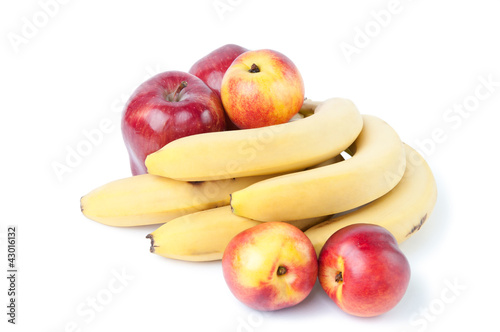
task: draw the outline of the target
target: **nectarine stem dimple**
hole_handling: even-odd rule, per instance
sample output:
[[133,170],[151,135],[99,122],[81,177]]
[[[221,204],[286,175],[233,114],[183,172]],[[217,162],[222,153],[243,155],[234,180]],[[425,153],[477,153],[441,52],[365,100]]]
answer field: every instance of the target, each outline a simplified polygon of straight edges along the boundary
[[277,271],[277,275],[279,276],[283,275],[287,273],[287,271],[286,267],[282,266],[279,266]]
[[254,63],[253,63],[249,71],[251,73],[256,73],[260,72],[260,68]]
[[340,270],[335,277],[335,282],[339,283],[343,281],[342,273]]

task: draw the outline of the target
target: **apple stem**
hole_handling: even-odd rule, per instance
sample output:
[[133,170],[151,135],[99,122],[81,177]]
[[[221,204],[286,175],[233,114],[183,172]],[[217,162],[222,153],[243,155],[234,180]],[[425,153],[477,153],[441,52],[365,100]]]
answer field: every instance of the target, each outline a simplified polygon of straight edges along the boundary
[[337,275],[335,277],[335,282],[339,283],[343,281],[342,273],[340,270]]
[[254,63],[253,63],[249,71],[251,73],[256,73],[260,72],[260,68]]
[[287,273],[287,271],[286,267],[282,266],[279,266],[277,271],[277,275],[279,276],[283,275]]
[[186,81],[182,81],[179,85],[176,90],[173,94],[171,98],[168,99],[171,101],[179,101],[177,97],[180,92],[186,87],[187,87],[188,83]]

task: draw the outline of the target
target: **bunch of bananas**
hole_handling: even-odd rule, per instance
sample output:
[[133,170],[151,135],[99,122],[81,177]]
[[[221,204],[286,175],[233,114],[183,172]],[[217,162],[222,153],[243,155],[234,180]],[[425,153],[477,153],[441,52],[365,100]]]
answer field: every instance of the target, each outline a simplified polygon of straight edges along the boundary
[[205,261],[221,259],[226,246],[237,233],[263,222],[284,221],[299,227],[310,238],[318,254],[325,242],[337,230],[353,223],[368,223],[380,225],[389,230],[400,243],[416,233],[429,217],[435,205],[437,197],[436,182],[428,165],[420,154],[402,141],[393,128],[377,116],[361,114],[351,101],[343,98],[332,98],[319,103],[306,99],[299,115],[301,119],[278,125],[253,129],[209,133],[189,136],[174,141],[146,158],[147,174],[121,179],[101,186],[81,198],[81,210],[86,217],[104,224],[114,226],[162,225],[146,237],[151,240],[150,251],[169,258],[192,261]]

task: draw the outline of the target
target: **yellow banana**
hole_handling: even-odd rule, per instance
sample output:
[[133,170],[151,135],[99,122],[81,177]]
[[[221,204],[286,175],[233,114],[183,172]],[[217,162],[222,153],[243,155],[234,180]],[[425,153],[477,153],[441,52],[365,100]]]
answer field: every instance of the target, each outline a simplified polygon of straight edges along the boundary
[[259,182],[231,194],[231,206],[235,214],[259,221],[285,220],[293,220],[333,214],[349,210],[367,203],[387,193],[399,182],[404,173],[406,161],[403,145],[396,131],[382,120],[374,116],[368,115],[363,115],[363,129],[359,136],[350,148],[354,153],[352,157],[344,161],[323,167],[279,176]]
[[[170,258],[189,261],[208,261],[221,259],[225,248],[231,239],[240,232],[261,223],[261,222],[234,215],[229,206],[224,206],[187,215],[174,219],[164,224],[147,236],[151,241],[150,251],[159,255]],[[320,217],[304,220],[290,221],[290,223],[303,230],[304,230],[327,219],[329,217]]]
[[406,156],[406,169],[402,179],[395,188],[385,195],[370,203],[351,212],[339,216],[335,216],[309,229],[305,233],[312,242],[318,255],[326,240],[335,232],[348,225],[359,223],[377,224],[386,228],[393,234],[399,243],[403,242],[417,232],[431,215],[437,199],[437,186],[431,170],[422,156],[409,146],[405,144]]
[[114,181],[97,188],[81,198],[81,209],[84,215],[90,219],[111,226],[134,226],[164,223],[174,218],[190,213],[229,204],[229,195],[236,190],[244,188],[251,184],[271,177],[273,175],[249,177],[214,181],[194,182],[185,182],[148,174],[144,174]]
[[[113,181],[98,188],[81,198],[81,209],[84,215],[88,218],[110,226],[135,226],[164,223],[170,220],[183,215],[229,204],[230,193],[239,190],[259,181],[270,178],[278,174],[199,182],[190,182],[175,180],[155,175],[145,174]],[[322,163],[309,167],[312,169],[335,163],[344,160],[340,154]]]
[[148,173],[186,181],[201,181],[280,173],[300,170],[322,162],[342,152],[355,140],[362,128],[362,119],[358,110],[349,99],[333,98],[319,103],[305,99],[303,112],[314,110],[314,114],[303,119],[278,125],[252,129],[207,133],[184,137],[174,141],[148,156],[145,161]]

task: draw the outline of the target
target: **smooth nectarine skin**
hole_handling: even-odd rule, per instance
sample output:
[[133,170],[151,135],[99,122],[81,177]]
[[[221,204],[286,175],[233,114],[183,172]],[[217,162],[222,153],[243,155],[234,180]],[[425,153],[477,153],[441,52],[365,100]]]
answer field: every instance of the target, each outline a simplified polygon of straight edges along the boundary
[[282,222],[267,222],[253,227],[240,233],[233,238],[226,248],[222,260],[223,274],[229,288],[236,298],[250,307],[255,309],[264,311],[277,310],[295,305],[305,299],[312,289],[317,278],[317,261],[315,252],[311,242],[298,227]]
[[221,85],[221,97],[223,105],[230,119],[240,128],[244,129],[255,128],[284,123],[290,120],[300,109],[304,100],[304,83],[299,71],[293,62],[283,54],[272,50],[257,50],[243,53],[235,59],[224,75]]
[[356,224],[345,227],[333,234],[326,242],[319,255],[319,278],[320,284],[334,302],[344,311],[353,315],[365,317],[376,316],[391,310],[404,296],[410,280],[410,267],[407,259],[400,249],[393,235],[384,228],[376,225],[362,224]]

